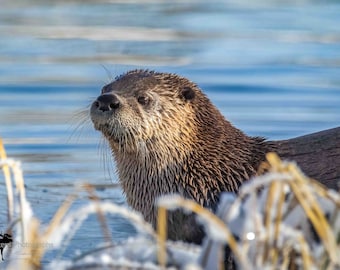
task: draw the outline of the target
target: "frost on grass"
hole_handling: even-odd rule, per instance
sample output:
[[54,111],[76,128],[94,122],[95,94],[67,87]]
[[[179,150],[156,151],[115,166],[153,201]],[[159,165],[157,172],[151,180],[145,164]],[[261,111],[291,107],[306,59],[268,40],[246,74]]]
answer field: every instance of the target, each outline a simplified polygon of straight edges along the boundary
[[[339,269],[340,265],[339,238],[340,234],[340,220],[339,216],[340,202],[339,193],[325,188],[315,181],[304,176],[293,163],[282,162],[275,156],[268,156],[270,168],[266,174],[255,178],[242,186],[237,195],[229,193],[222,194],[218,208],[215,214],[178,195],[167,196],[159,199],[157,203],[161,211],[172,211],[178,209],[196,213],[206,232],[206,237],[201,247],[180,242],[166,241],[166,230],[158,230],[158,235],[149,224],[145,222],[140,214],[115,204],[98,200],[92,200],[72,213],[67,211],[75,198],[63,204],[49,224],[40,225],[33,213],[26,198],[20,162],[5,158],[1,155],[0,166],[4,171],[6,184],[16,186],[15,192],[8,195],[9,215],[8,228],[13,234],[15,241],[23,243],[52,243],[52,245],[36,250],[18,244],[9,252],[5,250],[6,259],[10,262],[7,269],[35,269],[41,267],[41,261],[47,249],[63,249],[65,243],[69,244],[76,231],[86,220],[89,215],[96,215],[103,228],[102,232],[105,237],[105,215],[110,214],[118,214],[130,221],[135,226],[138,235],[119,243],[105,241],[92,250],[78,255],[69,260],[65,260],[61,257],[44,266],[45,269],[106,269],[222,269],[226,242],[232,252],[230,256],[235,261],[237,269]],[[159,225],[166,226],[165,214],[161,216]],[[18,260],[18,254],[25,254],[26,260]],[[10,167],[11,174],[5,172]],[[8,186],[7,191],[13,190]]]
[[[251,261],[251,269],[263,269],[267,268],[294,269],[338,269],[340,265],[339,235],[340,231],[339,206],[339,194],[322,186],[313,180],[304,176],[294,164],[283,162],[275,158],[271,158],[271,169],[267,174],[257,177],[243,186],[235,200],[231,200],[229,194],[222,196],[217,214],[231,230],[237,240],[237,249]],[[218,256],[223,248],[221,244],[208,237],[203,244],[200,262],[205,264],[206,269],[218,267]],[[240,267],[240,258],[234,258]]]
[[135,227],[138,233],[142,234],[146,234],[154,236],[154,232],[150,224],[146,223],[140,214],[124,207],[119,206],[113,203],[107,202],[90,202],[89,204],[84,206],[77,210],[67,215],[59,225],[57,230],[53,231],[47,240],[53,243],[56,247],[60,247],[64,242],[66,237],[72,237],[86,219],[90,214],[96,214],[99,210],[106,213],[114,214],[118,214],[124,217],[130,221]]

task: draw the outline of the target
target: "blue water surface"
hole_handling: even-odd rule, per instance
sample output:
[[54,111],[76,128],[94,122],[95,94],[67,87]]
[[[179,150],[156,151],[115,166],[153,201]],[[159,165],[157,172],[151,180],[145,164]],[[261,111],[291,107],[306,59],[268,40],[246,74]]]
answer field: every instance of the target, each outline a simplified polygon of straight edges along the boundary
[[[142,68],[166,72],[173,72],[186,77],[198,84],[230,122],[250,135],[263,136],[271,140],[289,138],[340,125],[340,3],[335,1],[233,1],[116,1],[3,1],[0,13],[0,136],[4,141],[8,156],[21,160],[24,171],[27,196],[36,215],[44,225],[48,223],[67,195],[74,191],[74,183],[85,182],[101,185],[96,194],[102,199],[125,205],[125,199],[119,187],[110,154],[99,133],[95,132],[88,118],[88,107],[99,94],[102,86],[116,76],[131,69]],[[45,264],[57,255],[61,258],[74,258],[78,251],[84,252],[92,249],[103,240],[102,232],[96,216],[91,216],[75,235],[63,253],[48,252],[44,259]],[[110,215],[107,220],[115,242],[134,234],[134,229],[122,218]],[[70,210],[74,210],[86,203],[87,195],[83,192]],[[6,230],[6,208],[1,208],[0,230]],[[0,195],[5,203],[6,190],[2,181]]]

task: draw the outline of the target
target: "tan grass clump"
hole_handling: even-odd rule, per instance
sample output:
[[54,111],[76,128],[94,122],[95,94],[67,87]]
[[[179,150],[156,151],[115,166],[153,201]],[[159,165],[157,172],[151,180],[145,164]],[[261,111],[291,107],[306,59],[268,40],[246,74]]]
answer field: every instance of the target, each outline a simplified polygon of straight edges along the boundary
[[[78,228],[90,214],[95,214],[101,227],[105,242],[99,248],[66,262],[58,258],[49,265],[51,269],[71,268],[78,269],[91,266],[93,270],[105,267],[111,269],[163,269],[167,268],[208,269],[224,269],[224,245],[228,244],[239,269],[340,269],[340,220],[339,216],[340,204],[340,196],[338,192],[326,188],[316,181],[305,176],[294,163],[282,161],[273,153],[267,154],[267,162],[260,168],[266,173],[256,177],[242,186],[237,195],[228,193],[221,196],[220,204],[215,214],[193,202],[176,195],[160,198],[158,202],[159,210],[157,234],[140,214],[108,202],[103,202],[96,196],[93,186],[85,184],[76,186],[74,193],[69,195],[48,224],[43,227],[35,216],[26,198],[23,175],[20,162],[7,157],[0,139],[0,166],[3,171],[7,190],[8,222],[6,233],[13,235],[15,243],[28,243],[28,245],[13,245],[12,249],[7,249],[6,259],[10,259],[7,269],[40,269],[43,256],[48,249],[62,249],[62,243],[68,243]],[[181,209],[196,213],[206,230],[207,237],[201,247],[198,247],[167,241],[166,213],[175,209]],[[106,218],[107,213],[119,214],[129,220],[137,229],[139,235],[120,244],[113,242]],[[79,192],[87,191],[89,203],[76,211],[70,213],[70,206],[77,199]],[[42,245],[49,242],[53,245]]]
[[267,173],[253,179],[242,186],[237,197],[230,200],[231,194],[223,195],[216,216],[193,202],[177,196],[169,196],[159,199],[159,216],[158,229],[160,248],[158,255],[160,264],[165,265],[166,259],[164,248],[165,244],[166,209],[172,210],[179,208],[188,210],[197,213],[205,226],[208,237],[203,245],[199,263],[205,269],[223,269],[225,258],[220,256],[224,250],[224,243],[228,244],[240,269],[338,269],[340,265],[340,250],[339,246],[340,232],[340,197],[338,192],[326,188],[316,181],[305,176],[299,169],[294,162],[281,161],[275,153],[268,153],[267,162],[260,168]]
[[[61,206],[45,229],[40,226],[40,222],[34,215],[29,203],[26,199],[23,176],[20,162],[12,159],[7,158],[5,150],[1,140],[0,141],[0,167],[3,171],[8,195],[8,228],[5,232],[14,235],[13,243],[13,247],[7,255],[9,262],[7,269],[40,269],[43,256],[48,249],[60,249],[62,243],[69,241],[84,220],[91,214],[96,214],[101,225],[103,234],[106,240],[105,246],[109,247],[113,245],[111,237],[111,233],[106,222],[105,213],[118,214],[124,217],[132,223],[140,234],[144,234],[156,240],[156,235],[151,225],[144,221],[141,215],[126,208],[107,202],[100,202],[98,197],[94,193],[94,189],[91,185],[85,184],[75,187],[75,194],[70,194]],[[81,191],[86,191],[88,194],[89,203],[76,211],[68,213],[70,207]],[[52,268],[58,266],[58,262],[53,262]],[[13,189],[14,185],[16,189],[14,193]]]

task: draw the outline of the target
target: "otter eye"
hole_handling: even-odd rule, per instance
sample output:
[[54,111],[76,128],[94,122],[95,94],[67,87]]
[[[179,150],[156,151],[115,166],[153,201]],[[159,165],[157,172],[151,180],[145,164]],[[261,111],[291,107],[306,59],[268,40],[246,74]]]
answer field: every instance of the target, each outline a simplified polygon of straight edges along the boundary
[[181,91],[181,93],[185,100],[191,100],[195,97],[195,93],[193,89],[189,87],[184,87]]
[[137,99],[138,103],[142,104],[140,105],[145,105],[149,103],[149,98],[145,96],[139,96]]

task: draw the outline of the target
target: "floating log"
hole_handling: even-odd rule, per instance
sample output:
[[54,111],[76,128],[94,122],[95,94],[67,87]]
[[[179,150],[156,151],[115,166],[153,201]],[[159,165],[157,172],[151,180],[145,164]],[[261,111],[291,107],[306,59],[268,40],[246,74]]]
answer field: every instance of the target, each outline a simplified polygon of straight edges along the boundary
[[308,176],[317,180],[329,188],[339,190],[340,178],[340,127],[339,127],[291,139],[278,141],[273,142],[277,148],[278,155],[283,159],[295,161],[304,173]]

